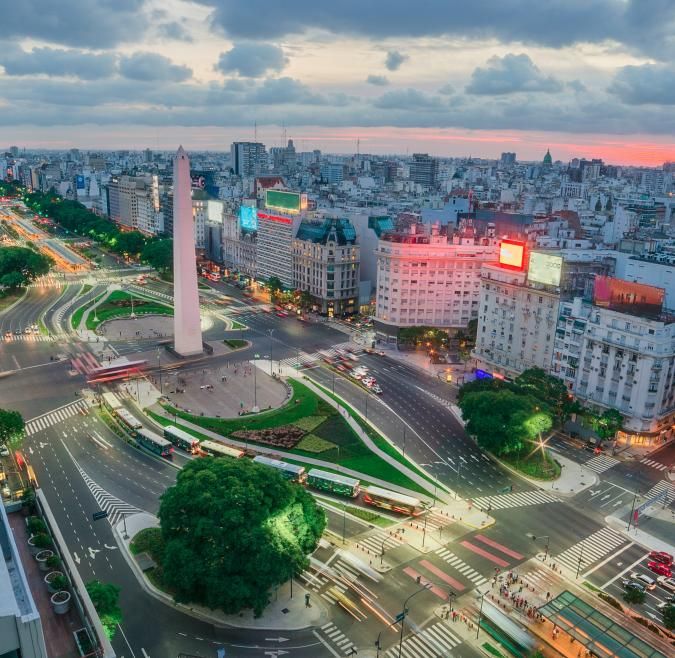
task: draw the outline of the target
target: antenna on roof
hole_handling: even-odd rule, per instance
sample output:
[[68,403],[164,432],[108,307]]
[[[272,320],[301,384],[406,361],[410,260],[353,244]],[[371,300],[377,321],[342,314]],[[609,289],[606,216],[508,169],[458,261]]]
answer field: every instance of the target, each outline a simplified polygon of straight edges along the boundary
[[254,142],[256,142],[258,141],[257,134],[257,121],[254,121]]

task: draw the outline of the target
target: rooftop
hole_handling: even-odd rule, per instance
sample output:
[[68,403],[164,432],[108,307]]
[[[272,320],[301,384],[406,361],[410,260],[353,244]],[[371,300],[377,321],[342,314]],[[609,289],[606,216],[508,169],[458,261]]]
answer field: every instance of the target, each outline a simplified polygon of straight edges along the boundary
[[354,227],[350,221],[346,219],[334,219],[328,218],[324,220],[305,220],[301,222],[297,232],[296,239],[310,242],[318,244],[326,244],[328,241],[333,240],[342,246],[356,243],[356,233]]

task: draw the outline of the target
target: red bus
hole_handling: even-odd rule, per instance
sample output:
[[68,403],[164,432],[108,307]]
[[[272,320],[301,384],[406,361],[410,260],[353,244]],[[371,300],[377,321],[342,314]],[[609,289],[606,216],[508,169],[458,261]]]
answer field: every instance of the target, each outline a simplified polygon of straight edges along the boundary
[[134,361],[128,361],[121,363],[95,368],[88,373],[88,383],[102,383],[139,376],[144,368],[147,364],[147,360],[136,360]]

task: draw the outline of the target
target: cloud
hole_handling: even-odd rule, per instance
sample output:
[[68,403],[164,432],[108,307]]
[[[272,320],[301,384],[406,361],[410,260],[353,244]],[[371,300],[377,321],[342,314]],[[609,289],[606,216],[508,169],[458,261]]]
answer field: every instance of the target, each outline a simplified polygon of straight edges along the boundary
[[409,88],[402,90],[395,90],[385,93],[374,102],[375,107],[388,110],[393,109],[417,110],[432,109],[439,109],[443,104],[440,98],[428,95],[415,89]]
[[314,0],[287,0],[282,3],[271,3],[267,0],[196,0],[212,9],[212,22],[222,31],[235,38],[273,39],[317,29],[336,34],[361,36],[375,40],[390,38],[447,37],[488,40],[493,39],[503,43],[531,44],[555,48],[582,43],[617,42],[637,51],[649,53],[655,58],[666,59],[675,53],[675,4],[670,0],[574,0],[550,2],[538,0],[474,0],[425,0],[423,10],[411,11],[409,0],[336,0],[318,5]]
[[372,74],[367,76],[366,81],[369,84],[376,86],[386,86],[390,83],[387,77],[382,75],[374,75]]
[[526,54],[508,54],[501,58],[496,56],[490,58],[485,68],[478,67],[473,71],[470,82],[466,88],[467,93],[479,95],[495,95],[510,94],[520,92],[559,92],[562,88],[562,84],[552,77],[546,77]]
[[451,85],[448,83],[439,88],[437,93],[444,95],[451,95],[455,93],[455,88]]
[[12,76],[21,76],[41,74],[49,76],[72,76],[87,80],[91,80],[111,77],[116,71],[116,56],[111,54],[96,54],[75,50],[56,49],[48,47],[36,48],[31,51],[25,51],[21,49],[12,50],[8,44],[0,50],[0,63],[4,68],[6,74]]
[[49,0],[23,0],[11,3],[6,0],[0,4],[2,14],[0,20],[0,38],[31,39],[79,47],[108,48],[123,42],[132,42],[140,39],[148,25],[148,20],[143,10],[147,0],[59,0],[58,2]]
[[219,60],[215,68],[226,74],[236,73],[244,77],[261,77],[271,72],[279,73],[289,63],[281,48],[270,44],[248,43],[238,43],[232,49],[220,55]]
[[158,28],[159,34],[167,39],[186,42],[193,42],[193,38],[183,25],[176,21],[171,21],[171,22],[160,24]]
[[620,69],[609,88],[609,91],[625,103],[632,105],[658,104],[667,105],[675,105],[675,87],[673,83],[675,76],[675,66],[669,65],[660,65],[647,64],[640,66],[626,66]]
[[186,66],[173,64],[170,59],[160,54],[148,52],[136,52],[129,56],[121,57],[119,69],[122,76],[132,80],[149,81],[182,82],[192,77],[192,70]]
[[396,50],[387,52],[385,63],[386,68],[390,71],[394,71],[398,70],[403,63],[410,57]]

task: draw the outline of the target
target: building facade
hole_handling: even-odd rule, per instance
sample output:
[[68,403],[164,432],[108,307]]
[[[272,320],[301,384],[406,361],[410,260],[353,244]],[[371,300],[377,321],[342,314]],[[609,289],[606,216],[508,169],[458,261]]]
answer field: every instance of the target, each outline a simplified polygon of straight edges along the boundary
[[375,327],[380,339],[394,340],[400,328],[424,325],[449,329],[466,327],[469,321],[477,317],[480,289],[480,273],[482,264],[496,260],[498,244],[494,239],[475,237],[472,230],[455,233],[437,225],[412,224],[407,231],[384,233],[376,248],[377,264],[376,317]]
[[293,268],[293,240],[298,226],[301,220],[299,215],[286,215],[259,210],[257,214],[258,226],[256,241],[256,271],[259,278],[266,280],[272,277],[278,278],[285,287],[292,287],[294,283]]
[[223,263],[228,270],[253,278],[257,276],[256,258],[257,246],[257,230],[252,229],[248,230],[241,227],[239,216],[226,212],[223,217],[222,234],[222,255]]
[[232,169],[235,175],[243,177],[257,176],[266,171],[268,167],[268,157],[264,144],[257,142],[233,142],[231,146],[231,163]]
[[354,227],[348,219],[323,219],[302,221],[293,242],[293,267],[294,287],[298,290],[309,293],[316,311],[332,317],[355,313],[358,309],[360,251],[356,241],[356,233]]
[[423,185],[430,188],[435,187],[438,179],[439,164],[437,159],[432,157],[427,154],[418,154],[413,154],[413,159],[410,165],[410,179],[416,183]]
[[123,175],[118,177],[113,177],[106,186],[107,204],[109,215],[112,220],[121,226],[133,230],[137,230],[150,235],[156,235],[164,230],[162,213],[160,211],[160,202],[158,178],[156,175],[143,177],[135,177]]

